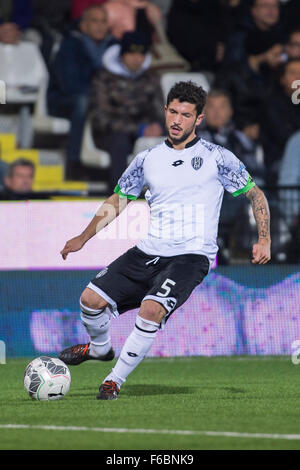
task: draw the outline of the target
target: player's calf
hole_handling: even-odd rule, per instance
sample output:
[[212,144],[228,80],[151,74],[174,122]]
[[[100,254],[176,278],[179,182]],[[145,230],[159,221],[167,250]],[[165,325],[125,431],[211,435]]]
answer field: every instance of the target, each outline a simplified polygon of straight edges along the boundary
[[81,319],[91,339],[89,350],[89,355],[96,357],[103,357],[111,350],[111,346],[109,330],[110,326],[110,313],[107,302],[100,296],[89,288],[86,288],[82,293],[80,300],[81,315]]
[[110,312],[105,301],[101,297],[94,293],[99,298],[97,299],[98,305],[103,304],[102,308],[95,309],[85,303],[87,300],[86,296],[82,296],[80,300],[81,315],[81,319],[91,339],[90,343],[77,345],[67,348],[60,353],[59,358],[67,364],[72,365],[77,365],[88,360],[95,360],[108,361],[114,359],[114,351],[111,345],[109,327],[110,329]]
[[[112,382],[120,389],[121,385],[125,382],[128,375],[132,372],[148,353],[155,339],[157,331],[160,325],[153,321],[142,318],[137,314],[135,327],[127,339],[122,349],[118,360],[115,366],[112,370],[110,374],[106,377],[99,390],[98,399],[115,399],[120,391],[116,394],[114,389],[110,391],[110,387],[105,387],[105,383]],[[111,394],[111,398],[106,397]]]

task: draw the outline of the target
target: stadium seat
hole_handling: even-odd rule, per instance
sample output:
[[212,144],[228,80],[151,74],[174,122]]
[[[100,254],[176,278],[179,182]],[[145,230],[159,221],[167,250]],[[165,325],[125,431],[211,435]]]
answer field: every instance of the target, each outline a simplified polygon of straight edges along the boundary
[[90,119],[87,119],[85,126],[81,150],[81,160],[82,164],[88,167],[95,167],[105,169],[110,166],[110,157],[109,153],[96,147],[93,139],[91,123]]
[[168,93],[170,89],[176,82],[183,81],[192,81],[198,85],[203,87],[205,91],[209,91],[210,87],[207,79],[204,74],[200,73],[193,72],[187,73],[182,73],[166,73],[161,76],[161,85],[165,101],[166,101]]
[[23,147],[30,145],[31,136],[27,135],[33,131],[46,133],[61,134],[66,134],[70,128],[70,123],[66,119],[49,116],[47,111],[46,98],[49,77],[47,69],[42,56],[37,45],[29,42],[21,42],[16,45],[10,45],[0,44],[1,79],[6,83],[6,102],[9,103],[25,105],[34,103],[34,109],[32,127],[28,122],[28,115],[24,114],[20,113],[21,127],[26,128],[21,131],[24,140],[19,144]]
[[[15,114],[0,114],[0,134],[11,134],[15,135],[17,141],[21,140],[18,138],[20,130],[19,116]],[[2,113],[4,110],[2,105],[2,107]]]
[[14,150],[9,150],[1,154],[1,160],[2,160],[8,164],[10,164],[14,162],[14,161],[18,159],[23,158],[30,161],[37,167],[40,163],[39,151],[38,150],[30,149],[12,149]]
[[48,74],[41,82],[39,87],[37,99],[35,104],[33,116],[33,130],[36,132],[45,133],[49,133],[57,135],[66,134],[70,131],[70,121],[64,118],[49,116],[47,108],[47,92],[49,76],[48,78]]
[[19,104],[34,103],[37,99],[39,86],[42,80],[47,74],[47,70],[40,52],[36,44],[28,42],[21,42],[16,45],[0,44],[1,79],[6,83],[6,102]]
[[44,183],[45,185],[54,183],[52,184],[56,185],[62,182],[63,181],[64,171],[63,167],[59,165],[38,165],[36,168],[35,177],[35,181],[40,184]]
[[[46,68],[39,50],[36,45],[28,42],[21,42],[15,45],[5,44],[0,44],[1,80],[5,82],[6,88],[5,100],[7,104],[15,104],[20,105],[20,110],[18,118],[18,139],[20,146],[29,148],[32,137],[32,131],[30,115],[28,105],[36,102],[38,94],[39,84],[46,72]],[[8,122],[11,122],[11,116],[8,116]],[[16,131],[15,128],[10,131]],[[3,110],[5,115],[5,107]]]
[[[33,191],[42,191],[55,192],[59,191],[67,193],[69,192],[70,194],[69,196],[65,195],[64,197],[68,200],[72,193],[76,192],[87,193],[89,189],[89,184],[85,182],[75,181],[67,181],[55,182],[35,181],[33,187]],[[61,200],[63,196],[58,196],[54,197],[51,197],[51,199],[57,199]]]
[[7,152],[9,152],[15,149],[16,147],[16,138],[14,134],[7,134],[1,133],[0,136],[0,156],[2,160],[2,155]]

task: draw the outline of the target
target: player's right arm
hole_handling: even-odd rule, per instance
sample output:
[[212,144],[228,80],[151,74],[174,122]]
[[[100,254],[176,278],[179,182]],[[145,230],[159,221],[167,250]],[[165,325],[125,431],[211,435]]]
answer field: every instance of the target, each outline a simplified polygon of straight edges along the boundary
[[65,246],[61,252],[62,258],[65,260],[70,252],[75,252],[80,250],[85,244],[92,237],[116,218],[126,207],[131,200],[136,200],[141,193],[145,183],[144,178],[144,172],[143,168],[145,157],[148,151],[142,152],[136,156],[119,180],[114,192],[99,208],[93,219],[80,236],[77,236],[66,242]]
[[86,228],[80,235],[73,238],[66,242],[65,246],[61,251],[62,258],[65,260],[70,252],[75,252],[80,250],[85,244],[85,243],[116,218],[126,207],[130,199],[124,197],[120,197],[118,194],[114,193],[101,205],[90,223]]

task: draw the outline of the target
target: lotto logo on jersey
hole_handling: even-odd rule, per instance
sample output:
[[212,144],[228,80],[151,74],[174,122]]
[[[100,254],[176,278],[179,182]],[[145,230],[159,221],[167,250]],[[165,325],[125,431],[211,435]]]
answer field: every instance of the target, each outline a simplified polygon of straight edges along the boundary
[[201,167],[203,163],[203,158],[199,157],[194,157],[191,161],[191,163],[193,167],[195,170],[199,170]]

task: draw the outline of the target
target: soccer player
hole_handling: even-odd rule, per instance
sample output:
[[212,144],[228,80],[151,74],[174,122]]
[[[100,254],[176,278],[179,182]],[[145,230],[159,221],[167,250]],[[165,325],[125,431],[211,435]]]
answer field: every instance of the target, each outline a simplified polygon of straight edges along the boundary
[[66,364],[75,365],[91,359],[106,361],[114,359],[109,332],[111,314],[115,317],[133,308],[139,308],[135,326],[125,343],[115,366],[100,386],[98,399],[117,399],[122,385],[128,376],[148,353],[155,339],[158,329],[163,328],[171,314],[187,300],[191,293],[205,278],[215,258],[218,248],[216,244],[219,215],[225,189],[235,196],[244,195],[250,200],[258,229],[258,240],[252,251],[254,264],[266,264],[270,259],[270,220],[268,204],[263,192],[256,186],[242,163],[228,150],[196,137],[195,130],[204,118],[203,110],[206,99],[206,91],[191,82],[178,82],[169,92],[165,109],[165,120],[168,138],[157,146],[138,154],[120,178],[113,194],[105,202],[82,234],[68,241],[60,253],[65,260],[70,252],[79,251],[88,240],[120,214],[129,202],[138,198],[144,187],[148,188],[145,197],[151,209],[151,217],[148,235],[98,274],[84,290],[80,298],[81,318],[91,339],[89,344],[71,346],[58,355]]

